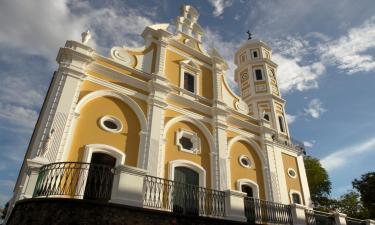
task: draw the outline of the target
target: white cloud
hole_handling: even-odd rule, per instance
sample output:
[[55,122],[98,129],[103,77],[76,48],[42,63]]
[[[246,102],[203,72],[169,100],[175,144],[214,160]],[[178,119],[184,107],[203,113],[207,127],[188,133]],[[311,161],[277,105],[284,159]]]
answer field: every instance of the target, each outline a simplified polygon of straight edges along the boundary
[[297,118],[297,116],[296,115],[286,114],[286,119],[289,125],[295,122]]
[[274,61],[278,64],[278,82],[280,91],[284,93],[290,92],[294,90],[303,91],[310,90],[308,89],[318,88],[318,84],[317,80],[320,76],[324,74],[325,68],[324,64],[320,62],[316,62],[308,65],[302,65],[298,58],[289,58],[284,56],[280,54],[274,54],[273,57]]
[[216,17],[220,16],[224,11],[225,8],[229,7],[233,4],[233,0],[209,0],[209,2],[214,8],[213,15]]
[[40,90],[33,87],[33,82],[28,78],[20,76],[3,76],[0,92],[0,101],[14,104],[14,103],[29,107],[35,107],[40,105],[43,100],[43,96]]
[[[95,47],[97,43],[108,48],[110,44],[129,44],[134,45],[139,43],[141,39],[139,35],[146,25],[150,25],[153,22],[145,16],[143,16],[139,10],[131,9],[127,9],[123,10],[114,3],[107,7],[103,8],[96,8],[92,7],[86,2],[82,2],[66,0],[58,0],[54,1],[46,0],[32,0],[28,1],[16,0],[6,0],[0,2],[0,26],[2,30],[0,33],[0,46],[15,48],[23,53],[38,55],[50,60],[54,60],[58,50],[68,39],[79,40],[82,32],[90,28],[93,34],[94,38],[91,44]],[[149,12],[144,12],[144,14],[153,15]],[[136,36],[131,36],[131,34],[136,34]]]
[[234,41],[224,41],[223,37],[217,32],[214,31],[208,28],[205,28],[205,30],[203,38],[203,44],[205,49],[215,48],[222,56],[226,61],[228,65],[229,69],[226,73],[226,78],[229,84],[233,90],[239,89],[238,88],[237,84],[234,80],[234,71],[236,67],[234,63],[234,57],[235,51],[240,47],[241,43]]
[[303,142],[304,146],[308,148],[312,148],[316,141],[314,140],[310,141],[305,141]]
[[0,118],[1,120],[9,122],[15,125],[21,126],[27,128],[31,128],[34,126],[38,116],[38,114],[36,111],[26,108],[22,106],[18,106],[9,104],[5,104],[0,102]]
[[338,66],[338,68],[350,74],[359,72],[370,71],[375,70],[375,63],[374,54],[368,52],[375,49],[375,16],[364,22],[361,26],[350,29],[347,34],[339,38],[339,39],[328,42],[320,47],[321,52],[324,60],[326,60]]
[[353,160],[353,157],[359,156],[366,152],[370,151],[374,151],[375,147],[375,138],[371,138],[362,143],[357,144],[340,150],[335,151],[331,154],[325,157],[321,160],[322,165],[328,170],[330,171],[341,168],[343,166],[347,165],[347,162]]
[[307,108],[304,109],[305,114],[309,115],[314,118],[316,119],[320,117],[323,113],[327,111],[323,106],[323,103],[318,99],[316,98],[311,100]]

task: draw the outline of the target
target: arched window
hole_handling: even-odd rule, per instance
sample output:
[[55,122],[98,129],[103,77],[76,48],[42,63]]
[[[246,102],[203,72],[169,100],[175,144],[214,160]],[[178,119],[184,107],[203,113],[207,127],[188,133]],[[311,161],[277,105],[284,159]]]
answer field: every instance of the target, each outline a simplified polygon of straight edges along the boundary
[[301,204],[301,199],[299,194],[297,193],[292,193],[292,203],[299,204]]
[[263,118],[268,121],[270,121],[270,118],[268,114],[264,114]]
[[243,184],[242,186],[241,184],[241,191],[247,194],[245,195],[248,197],[254,197],[254,195],[252,187],[251,187],[248,185]]
[[280,130],[281,132],[285,132],[284,120],[282,116],[278,116]]

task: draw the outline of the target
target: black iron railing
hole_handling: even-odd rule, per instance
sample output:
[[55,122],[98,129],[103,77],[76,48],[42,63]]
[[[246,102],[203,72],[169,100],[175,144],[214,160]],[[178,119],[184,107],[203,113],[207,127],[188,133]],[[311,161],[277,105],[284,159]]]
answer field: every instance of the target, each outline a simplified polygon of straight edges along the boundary
[[112,187],[114,172],[114,168],[108,166],[96,164],[73,162],[62,162],[60,163],[53,163],[44,166],[40,169],[34,193],[34,197],[63,197],[80,198],[98,200],[109,200],[111,196]]
[[156,177],[146,176],[144,180],[144,206],[152,208],[160,209],[182,214],[189,215],[203,216],[224,217],[225,215],[225,192],[205,188],[201,187],[173,181]]
[[335,219],[333,215],[329,213],[318,211],[306,209],[305,211],[306,221],[307,225],[335,225]]
[[256,224],[291,224],[293,223],[291,210],[291,206],[279,203],[271,202],[258,199],[249,197],[244,197],[245,214],[247,219],[249,223]]
[[303,151],[305,150],[305,146],[303,142],[297,140],[292,138],[288,139],[282,138],[277,135],[273,135],[272,137],[274,141],[278,143],[289,147],[295,149],[299,151]]
[[366,221],[364,220],[357,219],[349,217],[346,217],[346,224],[349,225],[366,225]]

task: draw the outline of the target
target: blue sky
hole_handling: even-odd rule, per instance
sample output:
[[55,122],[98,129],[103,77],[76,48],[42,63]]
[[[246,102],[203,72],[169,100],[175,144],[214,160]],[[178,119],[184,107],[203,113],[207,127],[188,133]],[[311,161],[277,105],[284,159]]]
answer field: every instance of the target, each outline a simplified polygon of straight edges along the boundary
[[57,67],[55,60],[59,47],[62,47],[67,39],[79,40],[81,32],[88,29],[94,34],[91,44],[99,52],[106,55],[111,47],[117,45],[142,46],[142,39],[139,35],[147,25],[158,23],[173,23],[174,18],[179,14],[179,7],[183,4],[190,4],[196,7],[201,15],[199,22],[205,30],[204,42],[206,47],[215,47],[228,61],[230,68],[227,74],[227,78],[233,88],[236,88],[233,78],[233,53],[247,38],[245,33],[249,28],[254,36],[268,43],[274,50],[274,60],[279,64],[278,73],[279,85],[287,102],[287,110],[291,133],[294,138],[304,141],[309,147],[308,154],[320,158],[327,169],[333,183],[333,196],[339,196],[351,188],[351,181],[366,172],[375,170],[375,99],[374,95],[375,77],[375,0],[352,1],[346,0],[321,0],[309,1],[281,0],[243,1],[226,0],[190,1],[164,0],[111,1],[33,0],[2,0],[0,4],[0,166],[0,205],[9,198],[50,80],[54,71]]

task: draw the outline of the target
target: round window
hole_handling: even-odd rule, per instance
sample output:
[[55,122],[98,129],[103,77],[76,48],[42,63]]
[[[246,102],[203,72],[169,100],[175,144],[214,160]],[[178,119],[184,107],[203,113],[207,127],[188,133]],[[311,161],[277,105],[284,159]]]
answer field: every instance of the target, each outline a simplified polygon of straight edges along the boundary
[[291,168],[289,168],[288,171],[288,175],[293,178],[296,178],[297,174],[295,170]]
[[103,116],[100,120],[100,124],[101,128],[105,130],[110,132],[117,133],[121,131],[122,129],[122,125],[119,119],[115,118],[117,117],[106,115],[108,116]]
[[251,167],[251,163],[250,159],[246,156],[245,155],[241,155],[239,158],[239,161],[240,165],[246,168],[250,168]]

